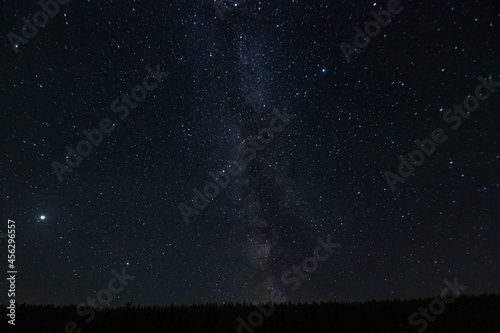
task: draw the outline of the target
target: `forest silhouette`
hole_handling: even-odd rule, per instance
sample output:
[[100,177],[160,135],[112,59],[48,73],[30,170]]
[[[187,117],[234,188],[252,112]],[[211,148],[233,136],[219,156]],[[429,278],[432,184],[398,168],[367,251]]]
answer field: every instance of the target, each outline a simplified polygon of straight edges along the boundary
[[[344,302],[282,303],[273,305],[273,312],[268,316],[263,315],[263,320],[254,327],[248,324],[249,315],[258,311],[254,304],[243,303],[207,304],[157,306],[136,306],[129,304],[120,308],[94,309],[95,316],[78,316],[76,306],[32,305],[22,304],[17,307],[16,325],[1,329],[2,332],[12,331],[25,333],[56,332],[88,333],[107,332],[204,332],[208,333],[239,332],[312,332],[316,333],[329,332],[370,332],[375,333],[424,332],[461,332],[500,333],[500,295],[492,294],[486,294],[477,296],[460,296],[450,304],[425,327],[409,324],[409,317],[421,308],[428,307],[433,298],[404,300],[369,301],[348,303]],[[79,308],[79,313],[92,310]],[[0,325],[7,326],[5,318]],[[256,316],[251,323],[256,324]],[[2,310],[7,310],[4,304]],[[240,324],[243,319],[245,324]]]

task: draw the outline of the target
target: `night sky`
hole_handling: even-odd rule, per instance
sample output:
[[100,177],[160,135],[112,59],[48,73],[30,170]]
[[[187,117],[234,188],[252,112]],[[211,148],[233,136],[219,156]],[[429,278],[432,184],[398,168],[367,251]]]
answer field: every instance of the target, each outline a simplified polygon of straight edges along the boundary
[[[378,12],[388,10],[388,2],[291,0],[269,1],[242,0],[219,5],[212,0],[180,1],[68,1],[36,32],[25,29],[30,38],[22,38],[23,16],[29,20],[42,8],[35,1],[15,0],[0,3],[0,139],[0,231],[6,233],[8,218],[16,222],[17,303],[78,304],[107,286],[115,270],[136,277],[108,304],[113,307],[128,304],[155,305],[268,300],[272,290],[283,290],[284,301],[359,300],[426,297],[440,294],[444,278],[468,286],[465,294],[500,293],[500,71],[500,4],[495,1],[402,1],[394,5],[391,22],[384,21],[371,39],[353,39]],[[313,256],[319,237],[326,242],[328,237],[340,246],[293,290],[281,280],[283,273]],[[7,240],[0,236],[2,291],[7,268]],[[94,144],[79,143],[87,139],[84,133],[93,133]],[[67,147],[88,156],[68,156]],[[7,302],[6,292],[1,293],[0,302]],[[413,141],[425,142],[421,151]],[[13,43],[11,31],[21,38]]]

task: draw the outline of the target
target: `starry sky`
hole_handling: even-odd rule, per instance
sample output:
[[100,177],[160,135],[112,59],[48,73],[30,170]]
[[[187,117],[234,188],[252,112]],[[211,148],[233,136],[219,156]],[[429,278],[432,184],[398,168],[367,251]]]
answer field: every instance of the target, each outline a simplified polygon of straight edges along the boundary
[[[282,290],[286,301],[359,300],[425,297],[440,293],[444,279],[458,278],[469,294],[500,293],[500,140],[499,125],[500,87],[454,128],[444,120],[482,81],[500,82],[499,40],[500,7],[497,1],[400,1],[400,10],[366,45],[346,57],[340,45],[353,45],[356,32],[375,18],[369,12],[387,10],[388,2],[296,0],[264,1],[92,1],[74,0],[62,5],[34,36],[13,43],[9,38],[11,31],[21,37],[24,20],[41,10],[36,1],[17,0],[0,3],[0,139],[0,232],[6,232],[8,219],[16,221],[17,303],[77,304],[106,286],[115,269],[136,277],[112,302],[111,307],[129,303],[145,305],[238,302],[269,299],[270,290]],[[430,139],[434,130],[441,128],[448,137],[404,182],[396,182],[392,190],[386,176],[388,171],[398,176],[399,155],[407,158],[417,147],[413,141]],[[293,291],[280,280],[283,273],[312,255],[319,237],[327,239],[342,245]],[[229,180],[212,199],[196,201],[205,208],[195,209],[193,198],[221,171]],[[74,150],[85,135],[100,126],[112,132],[102,134],[101,144],[79,147],[88,156],[67,158],[67,146]],[[0,236],[1,273],[7,266],[6,239]]]

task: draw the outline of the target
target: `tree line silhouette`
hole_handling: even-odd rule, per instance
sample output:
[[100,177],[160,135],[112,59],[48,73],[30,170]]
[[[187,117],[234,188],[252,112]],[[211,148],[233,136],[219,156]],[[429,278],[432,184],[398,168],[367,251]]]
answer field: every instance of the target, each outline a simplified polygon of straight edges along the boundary
[[[15,327],[7,324],[6,315],[0,324],[1,332],[41,333],[58,332],[80,333],[115,332],[200,332],[209,333],[240,332],[244,333],[259,332],[307,332],[316,333],[329,332],[340,333],[347,332],[398,333],[403,332],[414,333],[433,332],[500,333],[500,295],[492,294],[485,294],[478,296],[460,296],[429,323],[426,329],[409,323],[409,316],[420,308],[428,306],[432,298],[404,300],[369,301],[348,303],[344,302],[282,303],[272,305],[273,311],[269,316],[263,315],[255,305],[246,303],[204,304],[160,306],[134,306],[130,304],[119,308],[94,309],[95,316],[78,316],[76,306],[33,305],[22,304],[17,306]],[[263,308],[269,309],[271,304],[264,304]],[[3,313],[6,313],[6,306],[2,304]],[[263,320],[259,321],[260,317],[256,312],[261,313]],[[92,310],[79,308],[79,314],[84,310]],[[253,318],[248,319],[253,312]],[[246,325],[240,323],[245,320]]]

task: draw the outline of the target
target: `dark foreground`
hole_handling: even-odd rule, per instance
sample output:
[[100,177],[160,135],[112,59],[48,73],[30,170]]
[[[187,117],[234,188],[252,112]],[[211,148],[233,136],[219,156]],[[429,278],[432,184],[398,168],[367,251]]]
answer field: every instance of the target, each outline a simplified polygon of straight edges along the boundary
[[[74,306],[55,307],[50,305],[21,305],[16,307],[16,326],[7,325],[7,318],[4,314],[0,332],[44,333],[53,332],[79,333],[84,332],[121,332],[245,332],[315,332],[368,332],[372,333],[385,332],[411,332],[500,333],[500,295],[482,295],[480,296],[462,296],[449,300],[434,299],[375,301],[359,303],[349,303],[327,302],[307,304],[269,304],[258,306],[247,304],[202,305],[153,307],[127,306],[122,308],[101,310],[90,308],[78,308]],[[6,314],[6,307],[2,306],[2,313]]]

